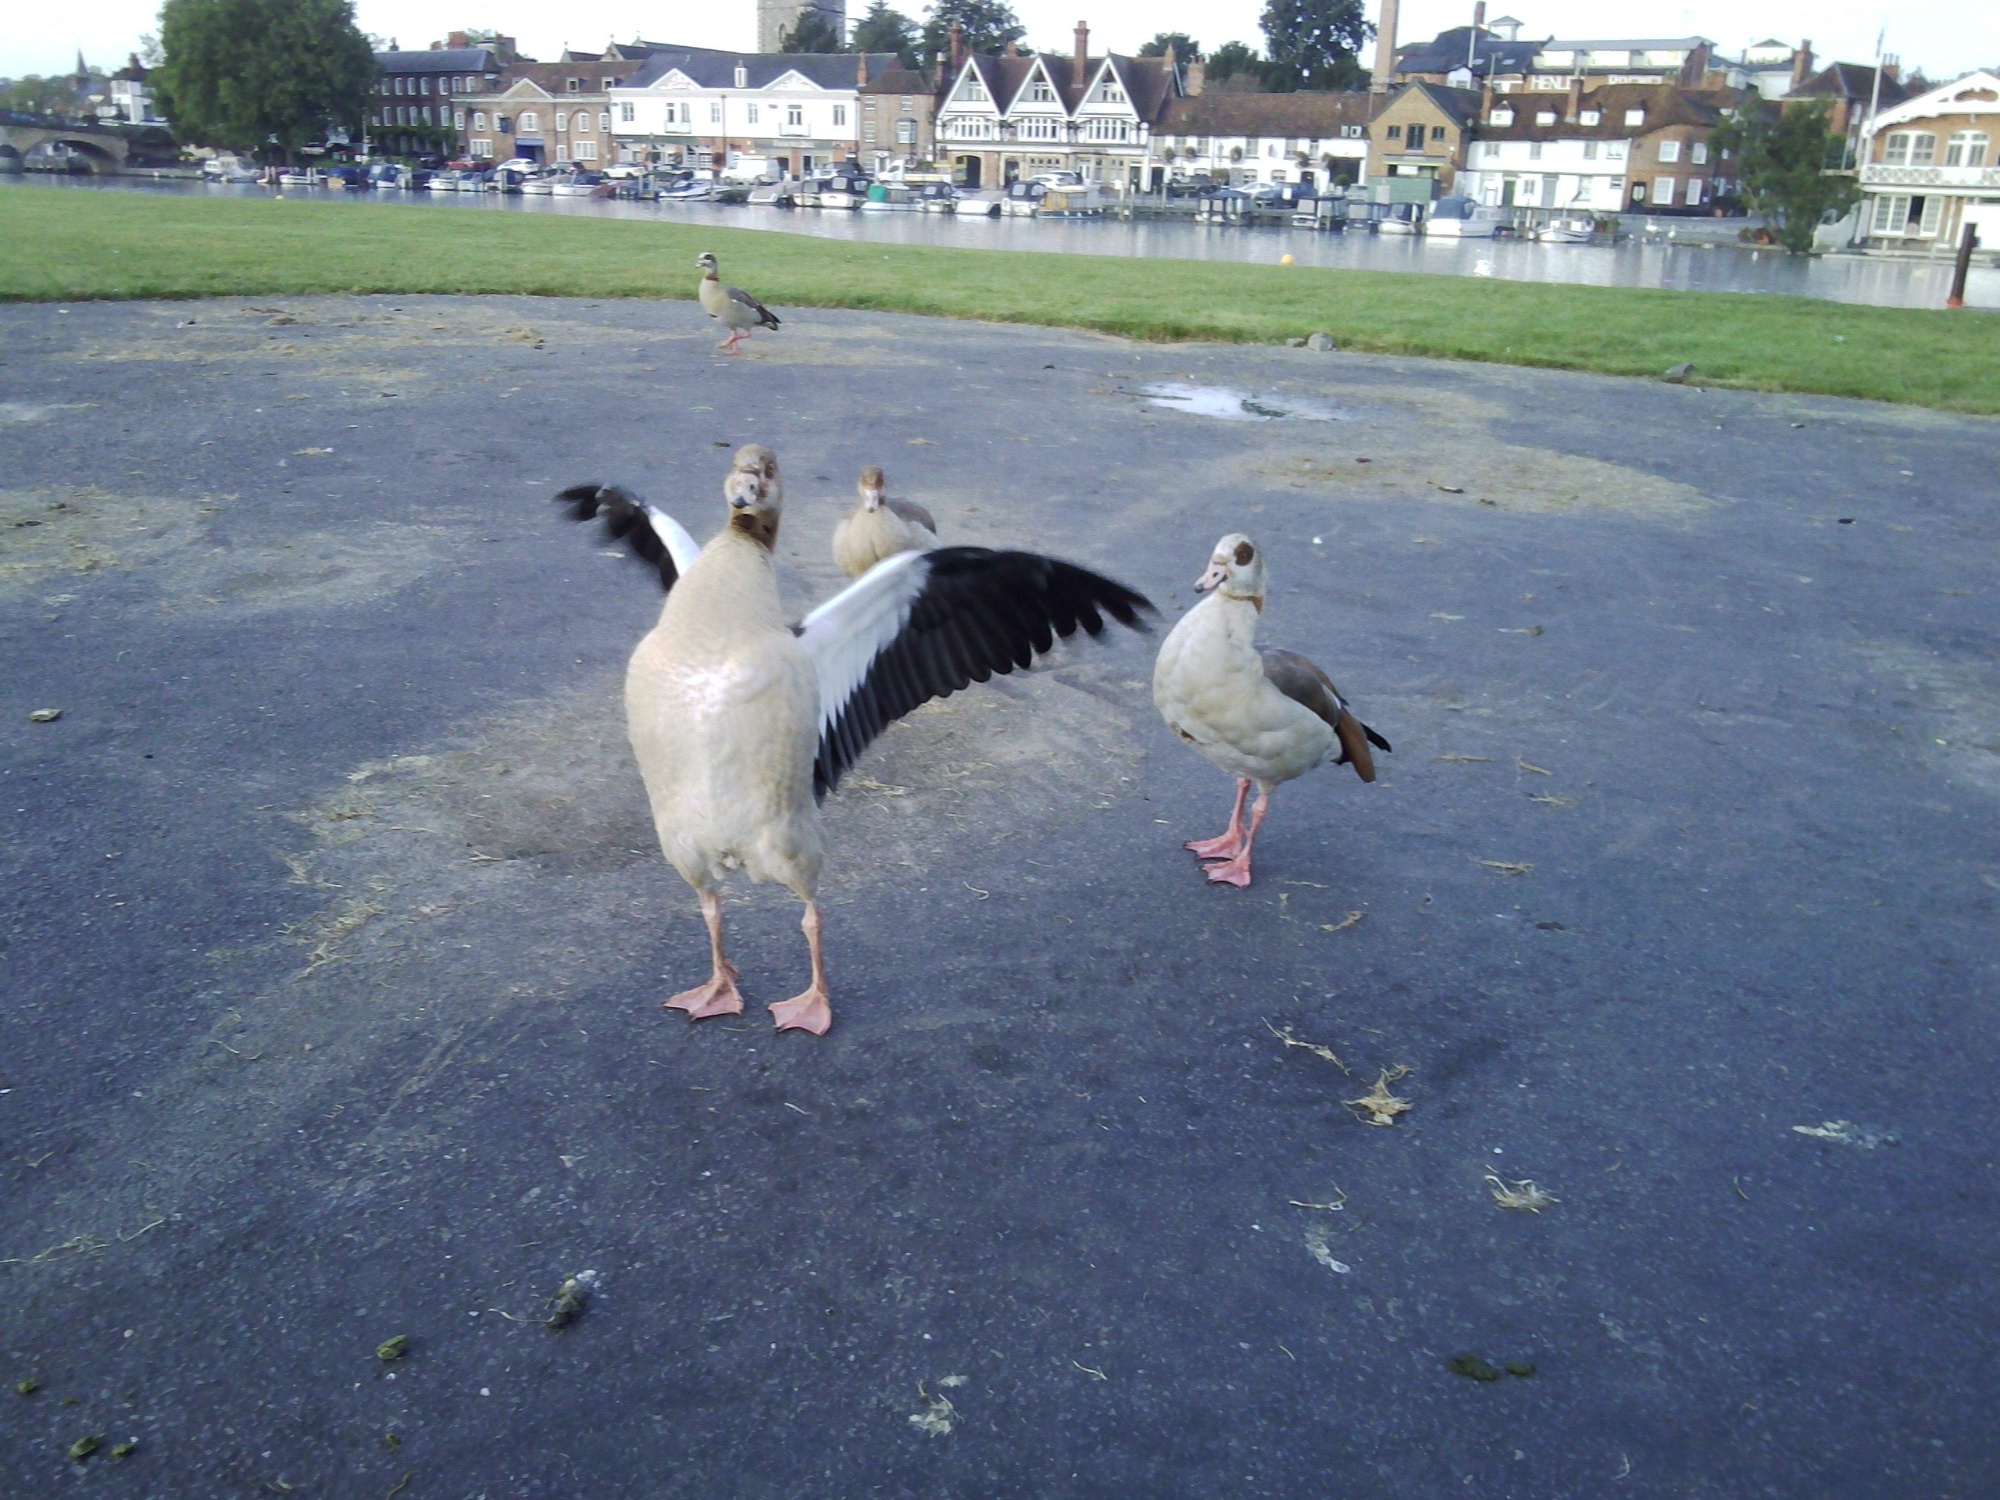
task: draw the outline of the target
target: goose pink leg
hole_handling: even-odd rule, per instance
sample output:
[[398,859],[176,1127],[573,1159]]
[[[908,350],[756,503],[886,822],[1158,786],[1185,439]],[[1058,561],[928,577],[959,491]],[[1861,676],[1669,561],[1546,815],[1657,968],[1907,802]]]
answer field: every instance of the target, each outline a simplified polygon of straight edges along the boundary
[[1204,865],[1208,879],[1215,883],[1226,883],[1239,888],[1247,888],[1251,883],[1251,855],[1255,837],[1267,811],[1269,800],[1268,795],[1260,789],[1249,823],[1243,834],[1240,851],[1231,857]]
[[745,1005],[734,983],[740,973],[727,959],[724,953],[720,898],[711,888],[699,892],[700,905],[711,938],[712,976],[705,984],[676,995],[664,1002],[664,1008],[679,1009],[687,1013],[691,1021],[715,1016],[741,1013]]
[[817,902],[807,901],[801,925],[809,944],[812,976],[808,990],[788,1000],[772,1004],[768,1008],[773,1014],[776,1030],[801,1029],[816,1035],[824,1035],[831,1025],[832,1017],[821,948],[821,915]]
[[1248,778],[1238,777],[1234,806],[1228,827],[1224,834],[1212,839],[1186,842],[1183,847],[1203,859],[1234,859],[1245,847],[1242,814],[1251,783]]

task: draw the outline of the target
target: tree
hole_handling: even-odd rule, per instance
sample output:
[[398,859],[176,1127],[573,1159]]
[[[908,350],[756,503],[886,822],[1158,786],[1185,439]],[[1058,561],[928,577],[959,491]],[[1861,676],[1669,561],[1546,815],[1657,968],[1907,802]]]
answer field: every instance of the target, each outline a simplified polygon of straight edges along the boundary
[[950,33],[954,23],[959,27],[963,44],[969,53],[994,53],[1002,51],[1009,42],[1017,42],[1026,35],[1026,30],[1006,0],[933,0],[922,31],[922,43],[926,57],[950,52]]
[[1827,175],[1829,162],[1837,164],[1842,142],[1828,131],[1830,100],[1816,97],[1810,104],[1783,109],[1774,116],[1761,108],[1726,120],[1712,133],[1711,142],[1723,161],[1734,161],[1734,175],[1747,207],[1764,218],[1774,238],[1794,254],[1810,250],[1816,229],[1829,211],[1840,213],[1851,207],[1860,191],[1852,178]]
[[1255,88],[1260,80],[1265,62],[1256,50],[1239,41],[1230,41],[1215,50],[1206,62],[1205,86],[1211,87],[1239,82],[1237,86]]
[[1199,43],[1185,33],[1164,31],[1139,47],[1137,55],[1143,57],[1164,57],[1169,46],[1173,47],[1176,57],[1183,63],[1201,60],[1202,54]]
[[809,5],[799,13],[793,27],[781,33],[779,51],[785,53],[837,53],[846,49],[840,30],[816,5]]
[[287,157],[331,127],[360,125],[378,70],[367,40],[356,27],[351,0],[166,0],[161,12],[160,46],[165,58],[149,79],[158,105],[182,142],[258,150],[272,140]]
[[913,68],[921,66],[917,53],[920,38],[917,26],[909,17],[889,8],[885,0],[874,0],[869,9],[857,24],[851,46],[853,51],[864,53],[895,53],[904,66]]
[[1264,84],[1275,91],[1346,89],[1356,87],[1365,77],[1357,57],[1375,28],[1365,19],[1362,0],[1269,0],[1259,22],[1266,37],[1268,61],[1264,71]]
[[43,77],[36,75],[26,75],[18,79],[0,81],[0,109],[45,116],[62,116],[73,112],[76,106],[76,83],[73,77]]

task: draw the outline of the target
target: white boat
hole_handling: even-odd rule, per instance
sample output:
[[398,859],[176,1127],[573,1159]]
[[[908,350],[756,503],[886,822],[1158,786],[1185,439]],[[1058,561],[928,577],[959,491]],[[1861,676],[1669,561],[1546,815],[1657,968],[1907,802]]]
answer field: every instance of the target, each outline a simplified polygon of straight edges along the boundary
[[308,169],[303,171],[289,170],[280,173],[277,180],[279,187],[317,188],[324,186],[324,175],[316,169]]
[[1595,230],[1594,219],[1588,215],[1566,215],[1540,228],[1533,238],[1544,243],[1571,244],[1589,243]]
[[870,183],[864,178],[843,173],[836,173],[820,181],[816,207],[833,210],[857,210],[866,199]]
[[523,194],[546,196],[553,194],[554,180],[549,176],[539,175],[525,179],[520,189]]
[[1378,232],[1385,235],[1395,235],[1414,236],[1420,232],[1419,222],[1413,217],[1403,217],[1392,212],[1379,221]]
[[866,198],[859,205],[860,211],[872,213],[917,211],[920,206],[919,198],[907,187],[900,184],[877,182],[868,187]]
[[221,154],[202,163],[202,176],[205,181],[229,184],[252,184],[263,180],[261,171],[241,157],[229,154]]
[[921,183],[913,188],[919,210],[928,213],[952,213],[956,211],[958,195],[950,183],[939,181]]
[[553,196],[562,197],[591,197],[598,193],[603,181],[597,174],[586,172],[577,172],[558,179],[552,189]]
[[1004,189],[958,189],[955,195],[954,211],[961,216],[967,215],[996,217],[1000,215],[1006,198]]
[[1422,225],[1422,232],[1428,238],[1491,238],[1498,227],[1510,221],[1510,216],[1502,208],[1477,203],[1468,197],[1446,196],[1433,204]]
[[791,189],[788,183],[764,183],[751,187],[747,200],[752,205],[789,207],[794,204]]
[[1008,185],[1005,195],[1000,204],[1000,213],[1009,216],[1033,216],[1038,210],[1049,191],[1045,183],[1038,181],[1017,181]]
[[661,201],[680,202],[695,202],[709,200],[713,194],[713,185],[703,178],[692,178],[663,189],[660,194]]

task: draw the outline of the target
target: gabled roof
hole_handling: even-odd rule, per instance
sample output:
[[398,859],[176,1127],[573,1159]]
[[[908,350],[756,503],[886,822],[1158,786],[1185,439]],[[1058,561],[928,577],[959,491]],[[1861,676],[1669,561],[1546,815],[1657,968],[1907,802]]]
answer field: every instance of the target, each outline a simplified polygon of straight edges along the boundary
[[495,93],[506,95],[524,82],[554,99],[573,97],[567,82],[573,78],[581,82],[576,94],[602,94],[604,78],[625,79],[640,65],[631,61],[582,59],[564,63],[518,62],[507,67],[496,82],[495,89],[480,97],[494,97]]
[[1978,70],[1946,83],[1909,96],[1895,108],[1882,111],[1873,123],[1873,129],[1944,113],[2000,113],[2000,71]]
[[[1656,84],[1627,84],[1602,87],[1582,94],[1577,120],[1564,121],[1569,100],[1567,92],[1520,92],[1495,95],[1492,102],[1494,110],[1513,109],[1512,124],[1495,125],[1487,115],[1478,122],[1477,133],[1481,140],[1625,139],[1674,125],[1712,127],[1720,122],[1733,96]],[[1624,123],[1624,114],[1633,107],[1645,110],[1643,123],[1635,127]],[[1595,110],[1599,117],[1595,125],[1582,124],[1581,114]],[[1539,112],[1551,112],[1555,118],[1548,126],[1535,123]]]
[[[1154,123],[1181,95],[1182,81],[1177,67],[1170,68],[1165,57],[1142,57],[1107,53],[1103,66],[1119,78],[1135,115],[1143,122]],[[1098,73],[1092,71],[1083,97],[1097,84]]]
[[414,51],[389,51],[375,53],[376,63],[382,72],[392,74],[426,74],[482,72],[499,66],[493,50],[485,47],[469,47]]
[[933,95],[934,89],[931,76],[921,71],[900,67],[894,67],[870,79],[868,83],[858,89],[859,93],[874,95],[918,95],[929,97]]
[[[1835,63],[1823,69],[1792,91],[1792,96],[1827,96],[1864,103],[1874,96],[1875,68],[1871,65]],[[1901,104],[1909,95],[1898,79],[1885,72],[1880,82],[1879,106],[1886,108]]]
[[1443,31],[1429,41],[1397,49],[1395,71],[1404,74],[1446,74],[1467,66],[1468,50],[1472,53],[1471,72],[1476,76],[1524,74],[1531,70],[1540,43],[1528,40],[1508,41],[1488,29],[1461,26]]
[[726,52],[714,49],[678,48],[653,52],[623,86],[631,88],[647,88],[677,70],[699,87],[717,89],[736,88],[736,68],[743,68],[747,76],[746,88],[761,89],[794,72],[821,89],[852,90],[858,85],[860,64],[865,62],[869,79],[901,66],[895,53],[771,54]]
[[1306,92],[1277,94],[1222,92],[1172,100],[1166,107],[1156,127],[1163,134],[1324,139],[1337,138],[1343,126],[1366,126],[1381,96],[1363,92],[1328,93]]
[[1419,92],[1431,101],[1438,110],[1462,128],[1470,126],[1477,118],[1482,96],[1480,91],[1454,88],[1425,81],[1403,84],[1390,96],[1389,103],[1394,103],[1414,91]]

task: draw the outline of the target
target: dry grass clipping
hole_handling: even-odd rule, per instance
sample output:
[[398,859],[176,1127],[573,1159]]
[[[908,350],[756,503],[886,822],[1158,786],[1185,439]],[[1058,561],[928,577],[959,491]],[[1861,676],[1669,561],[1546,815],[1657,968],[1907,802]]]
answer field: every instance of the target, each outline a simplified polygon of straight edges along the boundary
[[1511,862],[1480,859],[1477,863],[1502,875],[1514,877],[1525,876],[1531,873],[1534,867],[1530,862]]
[[1390,1086],[1412,1073],[1414,1069],[1406,1064],[1380,1071],[1378,1078],[1367,1093],[1356,1099],[1344,1101],[1362,1122],[1378,1126],[1393,1126],[1397,1117],[1413,1108],[1412,1102],[1390,1093]]
[[336,952],[337,945],[376,917],[386,914],[385,909],[368,901],[350,900],[333,916],[320,935],[320,939],[308,953],[308,966],[294,978],[303,978],[330,964],[344,960],[346,955]]
[[1318,1044],[1314,1044],[1298,1038],[1294,1035],[1290,1026],[1278,1029],[1265,1019],[1266,1028],[1287,1047],[1304,1049],[1328,1061],[1345,1073],[1351,1072],[1332,1049]]
[[948,1435],[953,1429],[958,1412],[952,1402],[944,1394],[932,1395],[926,1392],[923,1383],[919,1382],[917,1387],[920,1400],[926,1402],[926,1409],[909,1415],[908,1420],[911,1425],[927,1436],[934,1438]]
[[1484,1175],[1497,1205],[1504,1209],[1525,1210],[1536,1213],[1560,1200],[1540,1187],[1530,1179],[1507,1181],[1490,1172]]

